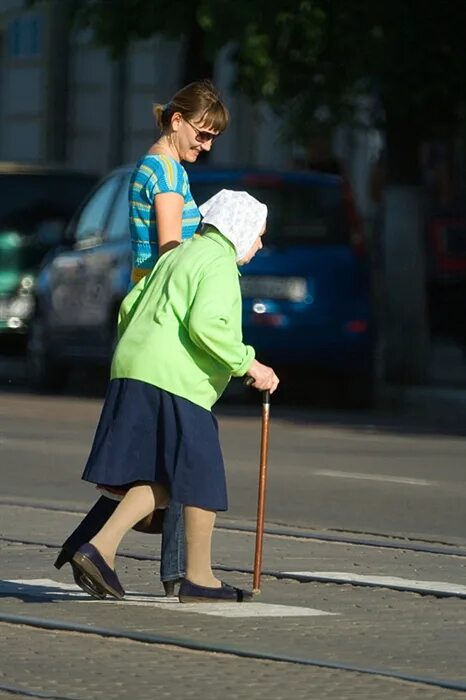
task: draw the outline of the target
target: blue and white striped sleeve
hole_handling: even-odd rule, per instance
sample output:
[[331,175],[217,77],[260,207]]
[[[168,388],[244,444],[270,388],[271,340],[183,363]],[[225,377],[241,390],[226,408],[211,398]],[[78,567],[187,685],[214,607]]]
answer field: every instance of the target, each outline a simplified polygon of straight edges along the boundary
[[168,157],[160,155],[151,159],[150,165],[143,163],[140,167],[141,180],[147,175],[144,185],[144,191],[148,201],[152,203],[157,194],[172,192],[184,197],[184,180],[183,176],[184,170],[180,164]]

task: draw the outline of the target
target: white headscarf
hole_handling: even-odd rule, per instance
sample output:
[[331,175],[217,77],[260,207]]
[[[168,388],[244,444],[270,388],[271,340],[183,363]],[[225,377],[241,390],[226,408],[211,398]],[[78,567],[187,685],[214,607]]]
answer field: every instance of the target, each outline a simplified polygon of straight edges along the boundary
[[198,207],[203,218],[203,224],[211,224],[235,246],[238,262],[246,255],[257,238],[261,233],[266,221],[267,213],[267,206],[245,192],[223,189]]

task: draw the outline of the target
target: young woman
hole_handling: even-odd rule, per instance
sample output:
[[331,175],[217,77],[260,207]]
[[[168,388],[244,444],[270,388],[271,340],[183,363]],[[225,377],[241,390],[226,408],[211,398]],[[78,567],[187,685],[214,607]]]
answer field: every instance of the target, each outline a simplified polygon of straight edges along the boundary
[[155,509],[166,507],[171,499],[183,505],[186,535],[187,570],[179,591],[180,602],[211,601],[242,601],[251,598],[250,593],[223,583],[214,576],[211,566],[211,539],[216,511],[227,509],[226,481],[216,422],[210,409],[226,388],[231,376],[251,375],[257,389],[275,391],[279,381],[273,370],[257,361],[252,347],[243,344],[241,329],[241,300],[237,264],[246,264],[262,246],[267,207],[244,192],[223,190],[202,206],[203,232],[161,257],[152,272],[131,291],[122,304],[119,326],[120,337],[112,362],[111,380],[89,459],[83,474],[85,480],[104,486],[124,488],[127,493],[103,528],[73,555],[73,565],[92,590],[118,598],[125,595],[114,568],[116,551],[126,532]]
[[[154,115],[161,134],[135,166],[129,189],[130,229],[133,261],[132,284],[137,283],[152,270],[159,256],[193,235],[200,223],[200,213],[191,195],[188,176],[181,162],[195,162],[202,151],[209,151],[214,141],[227,127],[229,120],[228,111],[211,82],[205,80],[189,84],[176,93],[166,105],[154,105]],[[185,570],[183,519],[181,506],[173,500],[163,518],[161,567],[160,574],[167,595],[173,594],[175,583],[183,577]],[[55,565],[57,569],[70,560],[77,548],[93,536],[102,526],[115,509],[118,503],[103,496],[94,506],[80,525],[65,542]],[[76,581],[80,586],[83,582],[75,576]]]

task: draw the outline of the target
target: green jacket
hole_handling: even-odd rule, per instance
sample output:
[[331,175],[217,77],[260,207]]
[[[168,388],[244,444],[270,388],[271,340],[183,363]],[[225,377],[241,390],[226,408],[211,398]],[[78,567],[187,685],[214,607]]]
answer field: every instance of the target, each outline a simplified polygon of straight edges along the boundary
[[241,314],[241,295],[234,246],[214,229],[209,229],[201,236],[196,236],[161,257],[151,273],[134,287],[122,302],[119,319],[119,341],[112,360],[111,378],[129,378],[143,381],[185,398],[209,410],[222,394],[232,376],[242,376],[247,372],[255,356],[254,349],[242,343]]

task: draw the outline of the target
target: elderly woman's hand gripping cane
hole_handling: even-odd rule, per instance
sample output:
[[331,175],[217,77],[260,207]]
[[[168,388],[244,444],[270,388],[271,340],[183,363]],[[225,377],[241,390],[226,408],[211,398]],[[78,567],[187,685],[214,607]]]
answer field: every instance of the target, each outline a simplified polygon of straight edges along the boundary
[[273,369],[255,360],[254,360],[250,368],[247,373],[246,385],[251,386],[261,391],[269,391],[271,395],[277,388],[279,383],[279,380]]

